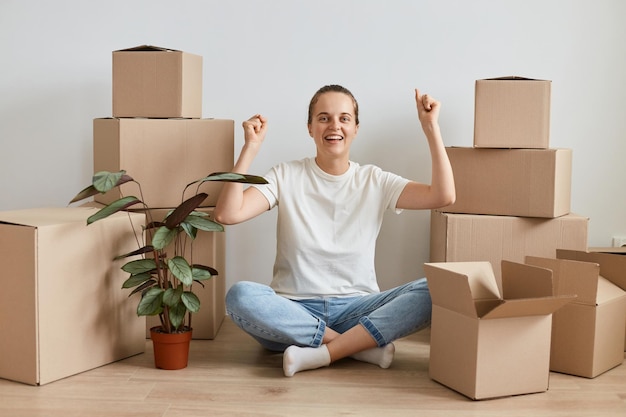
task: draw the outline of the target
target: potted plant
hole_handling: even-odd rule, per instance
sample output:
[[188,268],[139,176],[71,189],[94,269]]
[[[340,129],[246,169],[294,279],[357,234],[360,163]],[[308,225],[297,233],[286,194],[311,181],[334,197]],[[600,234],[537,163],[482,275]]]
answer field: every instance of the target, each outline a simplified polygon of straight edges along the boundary
[[[187,239],[194,240],[199,232],[223,232],[223,226],[209,219],[206,213],[196,210],[209,195],[199,191],[200,185],[207,181],[215,181],[263,184],[267,181],[262,177],[232,173],[214,173],[188,184],[183,190],[183,196],[181,204],[169,212],[164,219],[153,219],[151,208],[144,203],[140,184],[122,170],[118,172],[101,171],[95,174],[90,185],[81,191],[71,200],[70,204],[108,191],[128,182],[137,183],[140,197],[126,196],[106,205],[86,220],[88,225],[136,205],[146,214],[146,223],[143,236],[136,236],[139,246],[137,250],[117,256],[115,260],[133,257],[121,268],[130,275],[121,287],[125,289],[132,289],[129,296],[139,293],[140,297],[137,309],[138,316],[159,315],[161,325],[150,329],[155,353],[155,364],[157,368],[178,369],[186,367],[192,329],[191,322],[192,314],[200,309],[200,300],[193,291],[194,284],[203,285],[202,281],[210,279],[219,273],[212,266],[191,263],[189,255],[185,251]],[[161,359],[170,359],[174,356],[171,351],[176,345],[183,345],[183,357],[174,363],[161,363]],[[166,343],[165,352],[158,347],[160,339],[175,339]],[[185,193],[194,185],[196,190],[192,197],[184,199]]]

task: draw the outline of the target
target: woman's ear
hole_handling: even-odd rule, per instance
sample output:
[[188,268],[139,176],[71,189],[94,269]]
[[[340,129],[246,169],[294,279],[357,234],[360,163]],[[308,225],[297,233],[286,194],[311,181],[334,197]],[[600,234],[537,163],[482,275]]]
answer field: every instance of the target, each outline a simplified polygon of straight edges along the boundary
[[310,123],[307,123],[307,129],[309,133],[310,136],[313,137],[312,132],[312,128]]

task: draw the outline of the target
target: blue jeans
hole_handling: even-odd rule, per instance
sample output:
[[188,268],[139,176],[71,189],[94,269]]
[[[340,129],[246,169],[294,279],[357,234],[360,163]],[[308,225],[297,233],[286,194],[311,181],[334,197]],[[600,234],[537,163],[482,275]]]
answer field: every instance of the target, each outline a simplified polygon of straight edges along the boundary
[[267,349],[281,352],[291,345],[317,347],[321,346],[326,326],[341,334],[358,324],[362,324],[379,346],[383,346],[397,339],[418,331],[430,325],[432,304],[426,280],[423,278],[380,293],[349,297],[323,297],[301,300],[291,300],[276,294],[269,286],[257,283],[244,281],[233,284],[226,296],[227,312],[235,324],[253,337]]

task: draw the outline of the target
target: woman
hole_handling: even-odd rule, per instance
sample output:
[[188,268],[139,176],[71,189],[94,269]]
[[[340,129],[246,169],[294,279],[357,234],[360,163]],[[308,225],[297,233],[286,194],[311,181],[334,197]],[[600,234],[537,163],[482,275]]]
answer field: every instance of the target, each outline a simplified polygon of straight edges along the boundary
[[[278,164],[265,177],[270,184],[243,188],[243,184],[225,183],[215,209],[216,220],[224,224],[241,223],[273,208],[278,207],[277,251],[271,286],[250,282],[239,282],[232,286],[226,297],[227,311],[232,321],[270,350],[284,351],[283,368],[285,376],[292,376],[298,371],[320,368],[347,356],[387,368],[391,364],[395,349],[392,341],[427,327],[430,322],[431,302],[425,278],[382,292],[377,285],[374,266],[375,245],[385,210],[430,209],[446,206],[455,201],[455,190],[452,170],[445,150],[438,123],[440,103],[415,89],[415,98],[419,119],[430,149],[432,164],[431,185],[411,181],[371,165],[362,166],[350,160],[350,147],[359,130],[358,104],[351,92],[342,86],[328,85],[316,92],[309,105],[308,130],[316,145],[316,157]],[[246,174],[265,138],[268,124],[264,116],[256,114],[243,123],[245,144],[232,171]]]

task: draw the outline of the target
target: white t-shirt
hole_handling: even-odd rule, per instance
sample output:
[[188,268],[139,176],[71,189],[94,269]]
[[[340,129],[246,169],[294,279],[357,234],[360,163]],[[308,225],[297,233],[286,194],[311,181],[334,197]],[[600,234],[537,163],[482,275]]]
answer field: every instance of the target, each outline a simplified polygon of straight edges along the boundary
[[399,196],[409,180],[371,165],[364,166],[351,162],[347,172],[338,176],[327,174],[318,167],[313,157],[301,160],[282,163],[272,168],[265,177],[270,184],[254,186],[266,196],[271,208],[278,206],[277,250],[271,287],[279,294],[292,299],[313,298],[323,296],[349,296],[379,292],[375,273],[374,260],[376,240],[382,223],[384,211],[389,209],[401,212],[395,208]]

